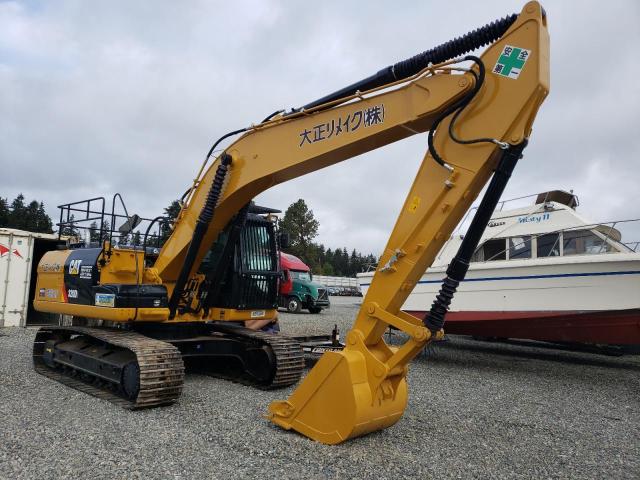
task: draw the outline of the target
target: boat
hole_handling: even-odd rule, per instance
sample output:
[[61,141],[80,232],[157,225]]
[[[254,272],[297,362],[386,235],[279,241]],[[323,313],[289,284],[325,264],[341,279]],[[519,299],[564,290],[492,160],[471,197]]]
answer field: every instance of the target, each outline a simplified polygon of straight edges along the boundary
[[[445,329],[448,334],[459,334],[494,339],[520,339],[569,344],[586,344],[600,346],[640,346],[640,242],[623,243],[620,228],[640,227],[640,219],[593,224],[577,213],[578,197],[571,192],[555,190],[502,202],[494,213],[472,258],[467,276],[460,285],[447,314]],[[447,266],[457,251],[463,237],[458,228],[438,254],[432,265],[421,278],[402,307],[404,311],[422,319],[429,310],[444,277]],[[358,282],[365,296],[375,271],[358,274]],[[528,205],[512,208],[513,202],[527,200]],[[470,218],[471,210],[461,225]]]

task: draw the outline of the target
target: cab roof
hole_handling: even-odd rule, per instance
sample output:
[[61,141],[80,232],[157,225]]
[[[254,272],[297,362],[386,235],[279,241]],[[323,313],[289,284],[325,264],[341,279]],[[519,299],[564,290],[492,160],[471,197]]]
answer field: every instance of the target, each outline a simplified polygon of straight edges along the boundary
[[309,267],[297,257],[284,252],[280,252],[280,260],[281,268],[284,269],[304,271],[310,271]]

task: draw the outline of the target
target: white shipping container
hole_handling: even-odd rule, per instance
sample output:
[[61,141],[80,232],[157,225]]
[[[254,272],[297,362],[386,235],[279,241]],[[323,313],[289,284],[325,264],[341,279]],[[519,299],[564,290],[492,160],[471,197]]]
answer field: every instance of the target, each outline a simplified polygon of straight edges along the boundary
[[58,242],[58,235],[37,233],[14,229],[0,228],[0,327],[25,326],[29,323],[40,323],[36,317],[40,317],[31,307],[35,290],[37,264],[44,253],[49,250],[55,249]]
[[313,281],[320,283],[328,287],[338,287],[359,288],[357,278],[345,277],[329,276],[317,275],[313,274]]

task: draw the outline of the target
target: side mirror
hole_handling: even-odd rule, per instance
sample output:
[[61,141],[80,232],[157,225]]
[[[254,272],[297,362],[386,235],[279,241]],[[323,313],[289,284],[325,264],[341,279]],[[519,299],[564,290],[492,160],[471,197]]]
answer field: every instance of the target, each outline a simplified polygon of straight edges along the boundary
[[130,233],[141,223],[142,219],[136,214],[135,214],[128,218],[126,222],[121,225],[118,229],[121,234],[126,235]]
[[279,247],[280,249],[289,248],[290,246],[290,236],[288,232],[280,232],[278,235],[278,241]]

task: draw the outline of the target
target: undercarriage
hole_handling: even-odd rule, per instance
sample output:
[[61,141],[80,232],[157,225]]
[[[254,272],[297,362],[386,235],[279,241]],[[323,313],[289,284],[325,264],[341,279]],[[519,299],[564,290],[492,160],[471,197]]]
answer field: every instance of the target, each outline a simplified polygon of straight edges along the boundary
[[228,323],[171,325],[159,324],[136,325],[135,330],[122,328],[60,327],[44,327],[39,330],[34,343],[33,358],[36,371],[73,388],[110,401],[130,410],[172,404],[178,399],[182,391],[185,369],[249,385],[261,389],[281,388],[297,383],[304,367],[304,359],[301,345],[294,339],[282,334],[277,335],[251,330]]

